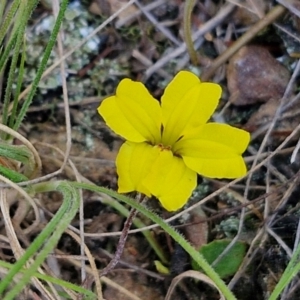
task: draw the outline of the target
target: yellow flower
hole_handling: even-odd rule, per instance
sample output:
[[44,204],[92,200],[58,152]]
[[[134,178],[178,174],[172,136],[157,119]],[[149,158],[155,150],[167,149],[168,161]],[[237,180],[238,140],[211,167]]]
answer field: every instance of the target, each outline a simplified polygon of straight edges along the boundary
[[110,128],[115,132],[127,140],[121,147],[116,160],[118,179],[118,192],[123,193],[137,191],[150,197],[152,195],[158,198],[164,208],[170,211],[178,210],[186,203],[197,183],[197,174],[212,178],[237,178],[245,175],[247,171],[245,163],[241,155],[249,144],[250,136],[248,132],[230,126],[225,124],[207,123],[217,106],[221,95],[221,87],[213,83],[202,83],[195,74],[185,71],[180,71],[166,88],[160,102],[153,98],[143,84],[129,79],[123,79],[118,85],[115,96],[108,97],[99,106],[98,111]]

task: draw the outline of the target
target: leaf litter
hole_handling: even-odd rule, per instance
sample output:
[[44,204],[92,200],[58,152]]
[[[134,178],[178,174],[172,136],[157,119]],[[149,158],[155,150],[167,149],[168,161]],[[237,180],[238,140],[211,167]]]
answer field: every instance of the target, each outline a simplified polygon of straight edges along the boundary
[[[299,206],[299,187],[294,182],[299,176],[300,155],[294,151],[294,163],[290,159],[299,138],[299,126],[300,120],[298,92],[297,48],[298,38],[294,34],[299,26],[299,20],[285,0],[280,4],[287,8],[277,20],[273,20],[249,41],[230,56],[212,76],[211,80],[223,86],[223,96],[218,109],[218,118],[229,124],[251,131],[253,141],[245,156],[249,169],[254,160],[257,164],[276,151],[276,155],[254,171],[250,181],[245,180],[219,191],[227,182],[199,178],[197,189],[186,208],[199,203],[213,192],[213,197],[201,205],[201,216],[186,212],[179,214],[176,220],[172,222],[195,246],[236,236],[238,241],[246,243],[249,250],[243,261],[241,270],[227,280],[239,300],[253,299],[253,290],[258,291],[255,296],[257,300],[264,299],[272,291],[288,262],[289,254],[283,249],[292,248],[298,230]],[[95,183],[116,189],[116,177],[114,161],[122,140],[108,129],[96,113],[96,109],[102,99],[113,92],[119,81],[125,77],[143,81],[155,97],[159,97],[170,78],[180,69],[192,70],[201,76],[211,64],[275,7],[273,1],[228,1],[227,5],[220,1],[199,1],[194,8],[192,18],[192,29],[194,33],[213,19],[213,24],[207,32],[196,39],[195,44],[199,58],[199,66],[192,66],[186,51],[177,51],[184,46],[182,27],[184,1],[178,0],[139,1],[139,6],[133,5],[66,60],[68,73],[66,74],[70,96],[72,128],[72,146],[70,158],[75,164],[82,177]],[[173,275],[159,275],[153,262],[158,258],[140,233],[131,234],[119,264],[108,276],[117,286],[105,282],[102,296],[106,299],[164,299]],[[60,168],[63,158],[55,149],[66,150],[66,136],[59,74],[54,71],[41,85],[21,132],[35,144],[43,160],[43,176]],[[99,270],[105,267],[114,253],[118,238],[112,234],[121,230],[124,218],[111,207],[103,204],[97,195],[85,191],[84,195],[86,242],[96,260]],[[69,50],[127,1],[103,0],[85,1],[71,1],[68,20],[64,25],[65,51]],[[52,11],[42,5],[36,11],[37,17],[28,29],[28,38],[27,84],[32,80],[39,53],[35,56],[40,45],[44,45]],[[79,255],[79,247],[68,236],[63,236],[55,252],[66,257],[58,260],[61,278],[80,284],[80,268],[71,260],[71,255]],[[185,280],[180,282],[173,293],[173,299],[214,299],[219,293],[204,283],[194,280]],[[191,269],[191,263],[173,243],[158,227],[152,233],[170,260],[170,271],[180,259],[185,263],[177,270],[177,274]],[[61,202],[60,196],[54,194],[40,199],[45,222],[55,213]],[[21,228],[25,228],[33,222],[34,215],[30,211],[17,220]],[[296,282],[286,291],[287,299],[298,299],[300,290]],[[24,242],[31,240],[43,228],[42,224],[34,231],[20,236]],[[0,251],[1,258],[7,260],[13,255],[6,244]],[[60,178],[74,180],[74,173],[67,167]],[[21,201],[13,200],[11,205],[12,216],[21,206]],[[171,217],[158,206],[152,206],[154,210],[165,218]],[[226,10],[226,15],[219,21],[214,19],[216,14]],[[281,150],[276,148],[289,137],[289,141]],[[58,58],[54,52],[49,67]],[[79,219],[74,219],[73,226],[78,226]],[[101,233],[111,233],[111,237],[101,236]],[[273,131],[268,131],[274,121]]]

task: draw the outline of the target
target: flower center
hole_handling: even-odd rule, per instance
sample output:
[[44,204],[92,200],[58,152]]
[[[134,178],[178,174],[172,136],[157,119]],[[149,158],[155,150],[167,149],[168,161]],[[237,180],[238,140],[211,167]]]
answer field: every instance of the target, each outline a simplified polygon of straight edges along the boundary
[[166,151],[164,150],[168,151],[171,151],[171,146],[166,146],[162,144],[158,144],[157,146],[160,150],[161,151]]

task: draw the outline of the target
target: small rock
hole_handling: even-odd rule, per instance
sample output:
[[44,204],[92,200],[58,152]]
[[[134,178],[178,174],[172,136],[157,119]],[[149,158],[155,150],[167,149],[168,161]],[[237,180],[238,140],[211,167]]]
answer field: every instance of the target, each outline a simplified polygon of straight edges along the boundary
[[272,56],[264,47],[256,46],[245,46],[240,49],[231,59],[227,68],[228,88],[231,95],[229,101],[236,105],[247,105],[259,102],[266,102],[272,99],[278,99],[282,97],[289,81],[290,75],[289,71]]

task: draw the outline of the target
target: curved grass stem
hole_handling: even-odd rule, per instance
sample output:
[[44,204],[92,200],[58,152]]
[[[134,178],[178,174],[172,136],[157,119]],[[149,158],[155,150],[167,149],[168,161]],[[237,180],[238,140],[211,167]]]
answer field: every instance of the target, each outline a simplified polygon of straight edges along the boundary
[[191,257],[204,271],[213,281],[220,290],[224,296],[228,300],[236,300],[236,297],[234,295],[215,271],[208,263],[205,259],[189,242],[184,239],[184,237],[157,215],[149,210],[144,206],[139,203],[135,200],[108,189],[85,183],[69,182],[69,184],[75,188],[80,188],[85,189],[96,192],[104,193],[112,197],[129,205],[144,215],[157,224],[171,236]]
[[192,12],[196,2],[196,0],[186,0],[184,7],[184,16],[183,21],[184,37],[185,41],[191,60],[194,65],[198,65],[197,54],[195,50],[194,45],[192,38],[191,21]]
[[[71,222],[78,211],[80,202],[80,198],[77,189],[76,189],[66,182],[54,183],[51,182],[47,183],[43,183],[43,190],[40,185],[40,191],[58,191],[62,193],[64,199],[61,206],[55,215],[38,236],[34,240],[27,249],[23,255],[12,267],[4,278],[0,281],[0,295],[3,296],[2,300],[13,300],[30,281],[32,277],[46,258],[56,245],[65,230]],[[30,261],[31,263],[27,270],[21,276],[11,290],[5,293],[8,288],[13,281],[14,277],[21,272],[21,271]]]

